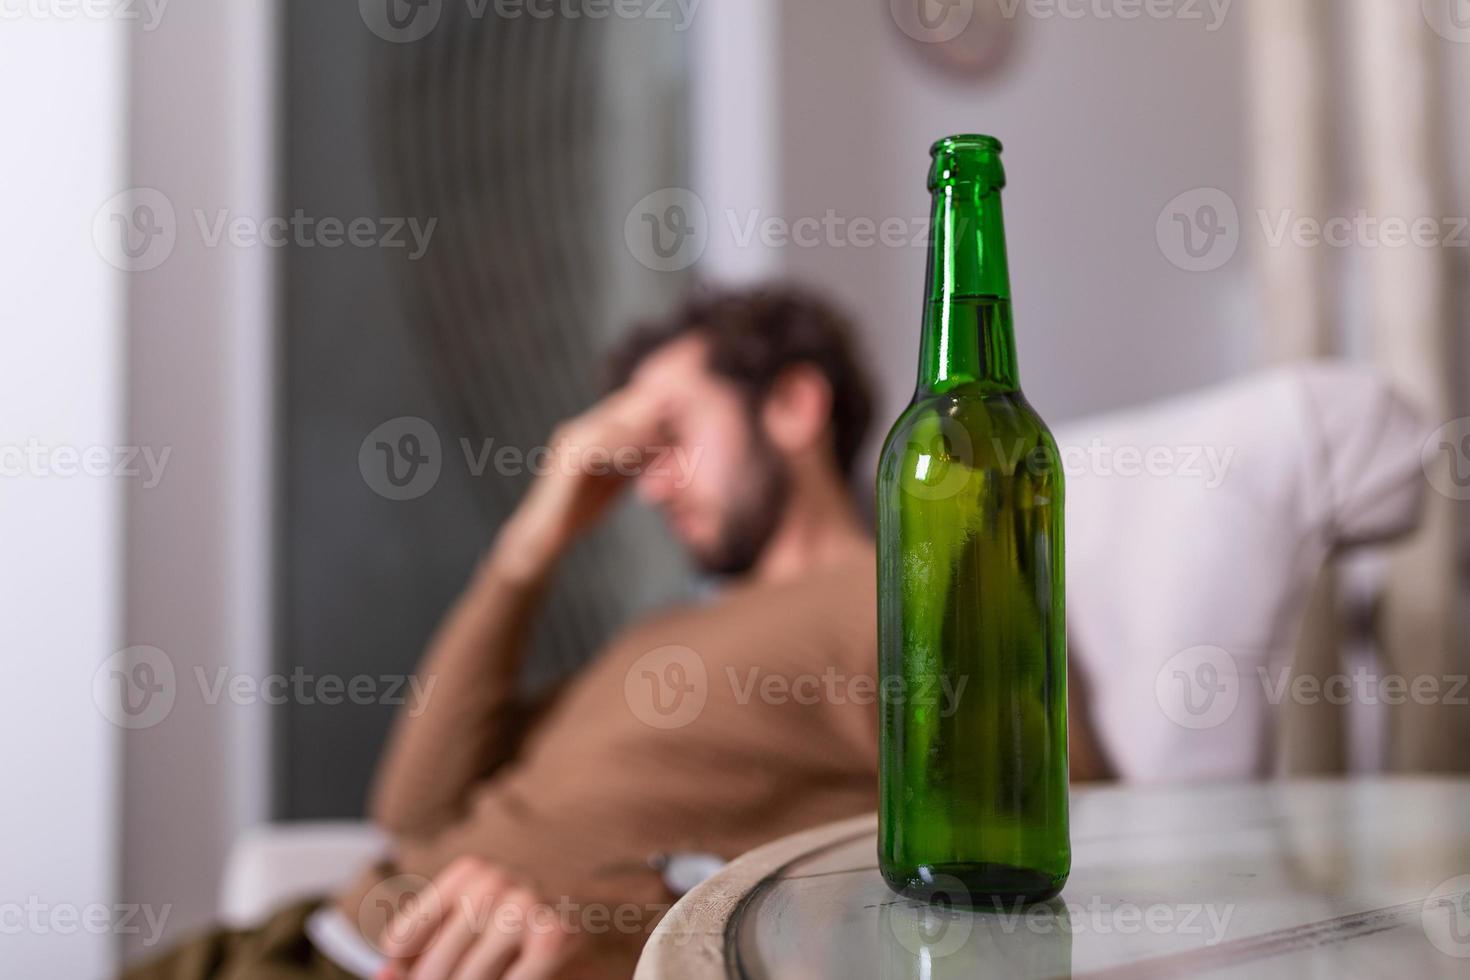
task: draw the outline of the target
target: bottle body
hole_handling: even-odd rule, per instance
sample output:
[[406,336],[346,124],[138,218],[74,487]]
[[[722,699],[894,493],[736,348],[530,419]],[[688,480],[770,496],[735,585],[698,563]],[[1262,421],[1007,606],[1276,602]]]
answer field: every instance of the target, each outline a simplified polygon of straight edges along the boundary
[[[952,901],[984,907],[1046,900],[1060,891],[1069,871],[1063,468],[1055,441],[1016,383],[1008,285],[991,275],[935,275],[935,265],[966,260],[966,246],[936,240],[950,254],[930,258],[933,287],[926,312],[920,385],[884,444],[877,483],[881,719],[879,860],[882,874],[895,891],[918,898],[943,893]],[[971,251],[1004,264],[997,185],[951,188],[936,194],[936,219],[957,228],[953,209],[993,207],[993,220],[978,221],[989,241]]]

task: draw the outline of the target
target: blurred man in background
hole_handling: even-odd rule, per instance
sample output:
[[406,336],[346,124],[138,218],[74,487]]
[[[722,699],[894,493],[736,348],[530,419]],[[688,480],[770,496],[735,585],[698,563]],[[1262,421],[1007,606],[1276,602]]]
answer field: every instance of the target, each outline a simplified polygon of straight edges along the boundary
[[[488,551],[468,588],[443,623],[419,671],[434,690],[420,714],[403,713],[380,770],[372,816],[394,838],[394,855],[336,901],[285,909],[255,932],[216,933],[130,974],[134,977],[468,977],[629,976],[649,928],[687,886],[687,873],[799,829],[871,811],[876,805],[875,567],[872,543],[847,481],[871,418],[871,391],[842,314],[800,290],[773,288],[698,296],[668,319],[636,330],[611,359],[616,389],[550,439],[553,458]],[[700,567],[729,579],[716,600],[663,613],[632,625],[575,678],[534,705],[519,696],[519,674],[541,598],[560,558],[629,486],[660,512]]]

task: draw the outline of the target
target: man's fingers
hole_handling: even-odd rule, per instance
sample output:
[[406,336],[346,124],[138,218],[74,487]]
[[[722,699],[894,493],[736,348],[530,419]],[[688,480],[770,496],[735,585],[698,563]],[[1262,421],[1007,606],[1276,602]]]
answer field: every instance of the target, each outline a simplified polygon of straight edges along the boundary
[[391,959],[408,959],[418,956],[433,940],[468,883],[486,871],[484,862],[477,858],[466,857],[454,862],[421,892],[406,897],[398,912],[388,922],[381,937],[380,950]]
[[556,971],[567,962],[572,952],[571,937],[559,928],[547,931],[533,928],[524,939],[520,955],[505,975],[504,980],[548,980],[555,975]]
[[645,449],[656,437],[660,420],[668,410],[669,397],[665,392],[646,388],[626,388],[617,392],[558,430],[557,441],[571,449],[582,450],[595,446],[614,451],[628,448]]
[[414,907],[405,907],[391,922],[380,947],[391,959],[380,976],[397,980],[546,980],[568,961],[572,948],[571,938],[552,910],[527,889],[516,885],[500,870],[476,858],[462,858],[416,895]]
[[486,871],[468,880],[458,898],[452,900],[452,907],[446,910],[446,918],[437,934],[408,972],[408,980],[448,980],[469,949],[487,929],[491,930],[497,899],[505,887],[504,877],[493,871]]
[[629,391],[629,398],[612,407],[611,421],[620,427],[641,432],[646,432],[655,428],[661,415],[668,410],[669,396],[664,392],[656,389],[642,388]]
[[515,889],[507,894],[473,947],[468,950],[450,980],[501,980],[515,961],[527,936],[531,934],[528,927],[533,908],[537,905],[534,896],[524,889]]

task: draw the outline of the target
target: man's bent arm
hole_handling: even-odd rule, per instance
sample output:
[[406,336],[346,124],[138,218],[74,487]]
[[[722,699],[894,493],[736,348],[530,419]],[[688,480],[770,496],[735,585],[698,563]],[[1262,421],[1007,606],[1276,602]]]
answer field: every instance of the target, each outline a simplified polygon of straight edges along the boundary
[[371,806],[373,821],[396,836],[418,837],[430,834],[461,815],[471,788],[512,756],[530,711],[518,695],[518,683],[526,641],[545,589],[546,569],[510,552],[516,547],[509,535],[503,535],[438,630],[416,676],[418,694],[401,709],[385,755],[379,767]]
[[623,389],[557,429],[550,440],[555,462],[536,480],[500,533],[472,583],[438,632],[418,676],[423,702],[401,711],[376,783],[372,811],[375,822],[399,838],[424,838],[462,815],[471,788],[512,756],[530,713],[516,695],[525,642],[551,572],[575,539],[600,519],[627,484],[622,475],[588,467],[595,457],[586,450],[599,447],[609,459],[615,447],[646,447],[655,433],[662,394]]

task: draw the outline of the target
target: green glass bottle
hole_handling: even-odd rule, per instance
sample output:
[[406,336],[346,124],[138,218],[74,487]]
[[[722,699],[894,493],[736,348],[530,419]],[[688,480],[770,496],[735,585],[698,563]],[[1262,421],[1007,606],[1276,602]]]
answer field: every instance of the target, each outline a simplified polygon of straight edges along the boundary
[[918,383],[913,400],[891,430],[878,465],[877,498],[881,712],[879,861],[884,880],[902,895],[1007,908],[1058,894],[1070,871],[1064,564],[1064,477],[1057,444],[1019,387],[1000,192],[1006,183],[997,139],[963,134],[942,139],[931,150],[932,225]]

